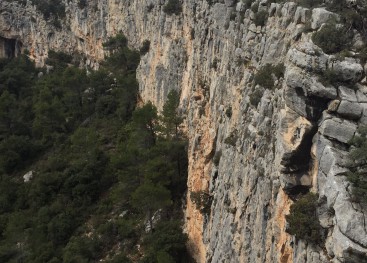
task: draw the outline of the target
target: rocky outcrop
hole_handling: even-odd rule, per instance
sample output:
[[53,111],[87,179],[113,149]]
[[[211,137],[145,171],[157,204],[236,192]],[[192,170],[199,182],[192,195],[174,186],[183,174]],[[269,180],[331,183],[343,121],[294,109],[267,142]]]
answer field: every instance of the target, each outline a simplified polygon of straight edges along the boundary
[[[75,1],[66,2],[67,15],[61,29],[48,24],[32,5],[20,6],[15,2],[0,2],[0,37],[21,41],[32,57],[41,65],[50,49],[83,54],[85,64],[95,68],[104,56],[102,44],[108,37],[122,31],[132,47],[139,48],[146,39],[150,41],[150,51],[142,57],[138,72],[141,98],[145,101],[150,100],[161,107],[170,89],[181,90],[181,106],[186,115],[186,127],[189,140],[189,176],[185,226],[189,237],[188,245],[198,262],[357,262],[367,254],[366,211],[351,201],[349,184],[344,175],[347,170],[348,143],[360,125],[367,123],[367,89],[362,65],[355,59],[337,61],[312,43],[307,23],[311,20],[311,28],[316,31],[322,24],[336,15],[322,9],[309,10],[290,2],[280,4],[258,1],[258,10],[245,8],[244,3],[235,1],[184,0],[182,14],[169,16],[162,11],[165,1],[138,1],[88,0],[88,6],[80,11]],[[310,190],[318,193],[320,201],[319,219],[327,234],[325,248],[313,246],[287,235],[285,217],[296,195]],[[257,71],[267,63],[285,63],[284,78],[277,79],[272,90],[254,84],[253,79]],[[210,198],[210,213],[203,214],[191,203],[190,192],[204,191]],[[320,77],[326,70],[335,70],[342,81],[356,83],[356,89],[322,82]],[[266,26],[255,26],[256,11],[268,12]],[[253,103],[255,95],[259,103]]]

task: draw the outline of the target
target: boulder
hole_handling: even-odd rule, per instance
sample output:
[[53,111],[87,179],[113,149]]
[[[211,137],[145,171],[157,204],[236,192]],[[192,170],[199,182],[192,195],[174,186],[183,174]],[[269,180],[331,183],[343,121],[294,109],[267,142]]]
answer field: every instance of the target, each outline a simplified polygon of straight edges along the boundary
[[312,29],[317,29],[321,27],[321,25],[331,20],[332,19],[338,19],[338,15],[334,13],[330,12],[323,8],[314,8],[312,11],[312,16],[311,25]]
[[361,64],[357,63],[353,60],[349,60],[339,61],[337,60],[330,63],[330,69],[334,71],[340,80],[348,82],[353,82],[353,83],[357,82],[363,78],[364,74],[364,70]]
[[312,78],[307,89],[307,91],[308,95],[315,96],[320,98],[335,99],[337,96],[337,90],[332,86],[325,86],[321,83],[319,82],[317,78]]
[[362,112],[362,108],[359,103],[355,102],[346,101],[342,101],[339,106],[337,112],[340,115],[348,119],[357,120],[361,118]]
[[299,67],[308,71],[325,71],[328,60],[327,56],[323,54],[319,54],[316,46],[309,42],[299,44],[296,48],[294,48],[289,50],[287,55],[287,59],[295,65]]
[[[288,86],[294,89],[302,89],[302,91],[304,96],[312,96],[322,98],[334,99],[337,97],[337,93],[336,89],[332,86],[325,86],[319,82],[317,78],[313,77],[312,78],[307,75],[302,71],[297,68],[290,68],[287,73],[286,78],[286,82]],[[298,91],[298,95],[300,95],[299,93]]]
[[353,137],[357,129],[357,125],[349,121],[340,119],[338,118],[331,118],[333,119],[328,119],[322,122],[320,129],[320,133],[325,136],[343,143],[348,143]]
[[360,223],[364,221],[364,215],[359,211],[353,208],[352,204],[349,200],[349,196],[347,195],[345,191],[341,191],[334,205],[334,209],[336,213],[335,215],[340,231],[349,238],[355,242],[367,248],[367,233],[364,225]]
[[346,100],[352,102],[357,102],[357,99],[355,91],[351,89],[344,86],[341,86],[338,88],[339,96],[342,100]]
[[30,171],[26,173],[23,177],[23,179],[25,183],[30,182],[33,177],[33,175],[34,171]]
[[346,164],[348,158],[346,152],[335,148],[330,145],[326,145],[323,150],[322,154],[319,158],[319,170],[323,172],[326,176],[336,176],[344,174],[347,170],[343,167],[342,166]]

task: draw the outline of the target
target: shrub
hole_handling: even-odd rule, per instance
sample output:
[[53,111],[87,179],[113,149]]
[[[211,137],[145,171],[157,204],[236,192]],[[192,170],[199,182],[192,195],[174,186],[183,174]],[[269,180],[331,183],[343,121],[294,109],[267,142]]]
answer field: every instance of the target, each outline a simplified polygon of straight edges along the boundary
[[209,214],[212,202],[212,197],[207,193],[203,191],[198,191],[196,192],[191,192],[190,195],[190,199],[195,205],[197,210],[198,210],[203,214]]
[[47,64],[58,68],[62,68],[67,66],[67,64],[71,63],[73,58],[71,55],[61,52],[50,50],[48,53],[48,57],[46,61]]
[[265,66],[259,69],[254,78],[255,84],[255,85],[259,85],[267,89],[272,89],[274,86],[274,80],[271,73],[272,71],[272,67],[270,64],[266,64]]
[[290,214],[286,216],[287,224],[288,222],[287,232],[292,235],[295,235],[297,239],[301,239],[305,240],[310,243],[319,244],[322,240],[322,228],[318,220],[317,215],[317,202],[318,196],[312,193],[308,193],[302,197],[291,206],[290,210]]
[[230,105],[230,107],[226,109],[225,113],[228,118],[231,118],[233,113],[232,112],[232,108]]
[[261,11],[260,11],[256,13],[255,12],[254,22],[256,26],[265,26],[266,20],[267,22],[268,15],[267,11],[263,10]]
[[144,55],[149,52],[150,48],[150,42],[149,40],[145,40],[142,45],[140,49],[140,54],[143,55]]
[[155,4],[151,3],[147,6],[147,11],[150,12],[154,9],[154,5]]
[[336,53],[348,48],[350,44],[351,40],[351,35],[344,26],[339,26],[334,23],[331,23],[324,26],[318,31],[313,34],[312,39],[315,44],[321,48],[325,53],[330,54]]
[[327,69],[319,76],[319,80],[324,86],[335,85],[339,82],[339,76],[335,71],[331,69]]
[[216,152],[213,158],[213,161],[214,165],[218,166],[222,155],[222,151],[220,150]]
[[58,18],[64,18],[65,16],[65,7],[61,0],[54,1],[48,0],[39,0],[35,1],[32,1],[36,6],[42,13],[44,16],[45,20],[47,20],[53,16],[57,17]]
[[284,77],[284,73],[285,69],[284,64],[279,64],[275,66],[274,66],[270,64],[266,64],[266,65],[259,69],[254,78],[255,85],[259,85],[267,89],[273,89],[274,87],[274,77],[279,78]]
[[184,262],[190,262],[186,249],[185,244],[187,241],[187,235],[182,233],[181,223],[177,221],[166,221],[158,224],[156,230],[145,238],[143,242],[146,251],[144,258],[139,262],[143,263],[164,262],[175,262],[179,263]]
[[332,68],[324,71],[318,78],[321,83],[325,86],[331,86],[329,85],[337,86],[341,85],[346,86],[352,89],[356,89],[355,83],[352,81],[345,80],[342,78],[341,78],[340,74]]
[[237,15],[235,11],[231,11],[233,12],[230,14],[230,19],[231,21],[235,21]]
[[167,4],[164,6],[163,10],[166,14],[170,15],[174,14],[177,15],[181,13],[182,11],[182,6],[179,0],[169,0]]
[[211,68],[212,68],[216,70],[218,67],[218,63],[220,62],[218,58],[214,58],[212,63],[211,64]]
[[255,1],[249,0],[246,1],[248,2],[244,4],[247,6],[250,6],[251,7],[251,11],[254,11],[252,12],[257,13],[259,8],[259,3],[255,2],[253,5],[251,4]]
[[112,37],[110,37],[104,44],[103,42],[103,47],[108,50],[115,50],[120,49],[127,46],[127,38],[122,34],[117,34],[116,36]]
[[78,6],[80,9],[84,9],[87,5],[87,0],[79,0],[78,5]]
[[117,101],[115,97],[111,95],[103,95],[99,97],[96,102],[95,111],[98,117],[105,117],[109,115],[111,115],[116,111],[117,107]]
[[284,63],[280,63],[273,67],[272,73],[277,77],[275,78],[279,78],[277,79],[282,78],[284,77],[285,68]]
[[233,130],[235,131],[232,131],[230,135],[225,139],[224,143],[232,146],[235,146],[238,139],[238,137],[237,130]]
[[252,105],[256,108],[260,102],[262,97],[263,93],[262,91],[257,89],[257,90],[254,91],[250,96],[250,104]]

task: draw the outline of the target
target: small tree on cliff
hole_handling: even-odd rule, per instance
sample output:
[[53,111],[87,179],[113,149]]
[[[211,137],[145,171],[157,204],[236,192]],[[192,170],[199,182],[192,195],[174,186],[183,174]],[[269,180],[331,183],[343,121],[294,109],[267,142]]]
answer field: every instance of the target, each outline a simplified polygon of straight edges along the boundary
[[302,239],[307,241],[311,243],[318,244],[322,241],[322,230],[321,226],[317,217],[317,195],[312,193],[308,193],[293,204],[291,206],[290,210],[290,214],[286,216],[286,218],[288,225],[287,232],[292,235],[295,235],[297,239]]
[[179,136],[179,127],[182,123],[183,122],[183,118],[179,115],[177,111],[179,104],[180,97],[177,91],[173,90],[171,91],[170,91],[167,97],[167,100],[163,108],[161,119],[162,123],[162,128],[164,135],[168,137],[166,138],[171,138],[173,137],[178,138]]

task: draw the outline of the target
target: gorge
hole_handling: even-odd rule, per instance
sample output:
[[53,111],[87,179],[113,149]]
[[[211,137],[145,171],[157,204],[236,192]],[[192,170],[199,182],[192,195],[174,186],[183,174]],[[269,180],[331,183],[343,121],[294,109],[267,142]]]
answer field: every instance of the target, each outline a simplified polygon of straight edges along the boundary
[[[348,171],[348,155],[351,150],[350,143],[360,127],[367,124],[367,93],[366,64],[355,54],[364,44],[361,35],[356,33],[349,53],[343,58],[327,53],[314,43],[313,34],[321,30],[330,20],[339,21],[341,15],[327,10],[324,6],[307,8],[290,1],[183,0],[179,14],[168,14],[163,10],[168,1],[160,0],[137,1],[91,0],[82,8],[77,0],[64,1],[66,15],[61,20],[61,28],[48,22],[31,2],[0,1],[0,57],[14,57],[25,50],[38,66],[44,66],[50,50],[61,51],[81,58],[83,68],[97,69],[105,56],[104,42],[119,33],[125,34],[131,48],[140,49],[145,41],[150,41],[149,51],[142,56],[137,71],[141,103],[151,102],[161,110],[170,91],[175,90],[180,93],[180,111],[185,115],[185,131],[189,140],[188,157],[188,188],[185,209],[185,231],[188,236],[188,249],[197,262],[279,262],[283,263],[338,262],[367,262],[367,212],[365,206],[353,201],[350,183],[345,176]],[[310,192],[318,194],[317,217],[325,232],[324,245],[314,245],[287,233],[286,216],[298,195]],[[202,210],[192,201],[195,194],[205,196]],[[263,80],[270,74],[270,85]],[[323,79],[330,77],[330,70],[334,74],[328,82]],[[265,68],[264,78],[258,75]]]

